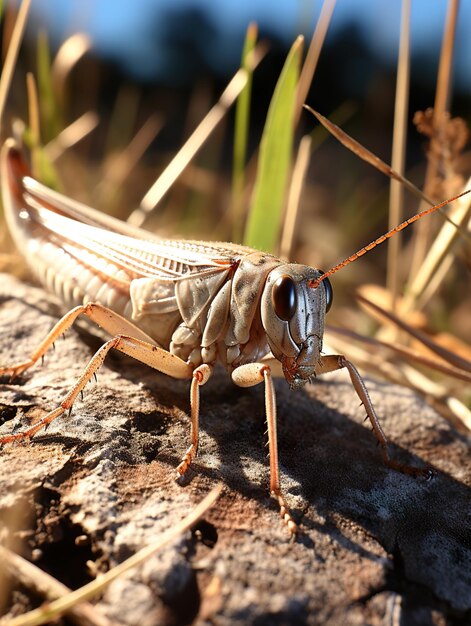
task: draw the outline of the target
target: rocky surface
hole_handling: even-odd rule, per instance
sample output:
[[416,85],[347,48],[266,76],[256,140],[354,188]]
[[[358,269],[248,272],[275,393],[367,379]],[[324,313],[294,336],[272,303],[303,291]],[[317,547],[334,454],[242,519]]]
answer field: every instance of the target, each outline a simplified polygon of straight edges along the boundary
[[[67,585],[75,588],[145,546],[187,513],[219,480],[225,485],[221,498],[194,530],[109,587],[97,605],[109,618],[122,625],[229,624],[417,625],[468,624],[471,620],[471,463],[468,436],[458,432],[409,390],[368,380],[368,387],[391,439],[394,458],[421,466],[428,464],[436,470],[432,481],[407,477],[385,468],[346,374],[331,375],[300,392],[292,392],[283,380],[278,381],[279,445],[283,489],[303,532],[292,542],[269,495],[262,388],[237,389],[222,370],[202,390],[200,454],[185,485],[175,483],[175,469],[189,442],[189,383],[172,379],[112,353],[82,399],[78,399],[70,417],[57,418],[46,433],[39,433],[32,442],[5,446],[0,452],[0,535],[4,541]],[[8,434],[57,405],[101,341],[72,329],[44,361],[12,383],[4,378],[0,387],[0,433]],[[23,358],[44,336],[58,317],[43,291],[0,276],[0,360],[6,364]],[[0,590],[4,613],[17,614],[38,605],[42,600],[11,581]]]

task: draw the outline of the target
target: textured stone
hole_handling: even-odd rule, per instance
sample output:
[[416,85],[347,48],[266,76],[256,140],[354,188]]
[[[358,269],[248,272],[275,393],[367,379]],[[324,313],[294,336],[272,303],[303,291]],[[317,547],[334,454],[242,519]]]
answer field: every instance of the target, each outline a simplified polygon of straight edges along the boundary
[[[189,442],[189,383],[173,380],[135,362],[110,353],[96,383],[88,385],[82,401],[79,397],[70,417],[60,418],[29,442],[6,446],[0,452],[0,536],[21,542],[20,551],[67,584],[78,586],[90,579],[90,560],[97,571],[114,566],[176,523],[220,480],[225,487],[219,500],[196,528],[110,587],[98,603],[111,618],[123,624],[328,624],[416,624],[469,623],[471,616],[471,478],[470,441],[407,389],[367,379],[367,386],[393,444],[391,451],[395,459],[422,466],[430,463],[437,473],[431,481],[411,478],[385,468],[346,374],[330,375],[301,391],[292,392],[283,380],[277,381],[279,445],[283,489],[303,532],[291,542],[269,494],[262,387],[239,390],[221,369],[202,390],[200,454],[184,486],[174,482],[175,470]],[[1,434],[11,432],[57,405],[101,341],[72,329],[44,361],[12,383],[4,379],[0,387]],[[58,319],[44,292],[1,275],[0,282],[0,361],[7,363],[24,358]],[[24,611],[37,603],[17,605],[28,597],[23,591],[5,597],[9,610]]]

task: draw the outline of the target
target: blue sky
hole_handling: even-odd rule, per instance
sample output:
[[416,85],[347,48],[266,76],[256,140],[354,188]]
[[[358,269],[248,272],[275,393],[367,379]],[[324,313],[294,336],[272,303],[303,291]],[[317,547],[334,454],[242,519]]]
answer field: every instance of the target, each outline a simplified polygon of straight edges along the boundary
[[[231,73],[238,63],[246,26],[251,21],[257,21],[262,32],[269,32],[288,45],[300,31],[309,36],[317,19],[321,4],[320,0],[183,0],[135,0],[131,2],[116,0],[34,0],[32,21],[43,23],[56,43],[73,33],[82,30],[89,33],[97,53],[118,62],[125,70],[142,79],[163,79],[186,59],[179,58],[179,43],[190,42],[190,52],[195,49],[212,70],[223,75]],[[333,38],[346,24],[354,22],[363,34],[367,45],[378,56],[394,65],[397,53],[401,6],[400,0],[337,0],[329,36]],[[412,52],[427,52],[438,59],[447,7],[447,0],[412,0]],[[461,88],[471,92],[471,38],[468,31],[471,21],[471,0],[461,1],[456,41],[455,78]]]

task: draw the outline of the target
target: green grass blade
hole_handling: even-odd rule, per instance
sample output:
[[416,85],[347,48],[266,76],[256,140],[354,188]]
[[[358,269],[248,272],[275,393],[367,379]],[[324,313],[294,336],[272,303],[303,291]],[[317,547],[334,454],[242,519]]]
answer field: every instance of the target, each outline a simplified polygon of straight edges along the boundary
[[42,134],[43,142],[46,143],[59,134],[61,125],[60,121],[54,93],[52,74],[52,69],[50,49],[47,33],[43,31],[39,33],[37,43],[37,62],[38,92],[40,106]]
[[294,130],[294,119],[297,89],[302,51],[303,37],[298,37],[291,48],[277,83],[270,105],[262,137],[253,199],[244,240],[245,245],[271,252],[275,250],[279,239],[285,201],[286,187],[291,165]]
[[243,194],[245,183],[245,167],[250,116],[250,104],[252,87],[253,69],[248,61],[249,56],[253,50],[257,41],[258,31],[257,25],[252,23],[248,27],[243,49],[241,67],[247,71],[247,81],[246,85],[237,99],[235,117],[232,188],[231,214],[233,225],[233,241],[238,242],[242,241],[243,225]]
[[45,152],[41,142],[40,122],[39,101],[36,82],[32,73],[26,74],[26,82],[28,102],[29,124],[25,129],[23,136],[23,140],[30,150],[31,154],[32,175],[46,185],[55,189],[60,189],[58,176],[53,165],[50,161]]

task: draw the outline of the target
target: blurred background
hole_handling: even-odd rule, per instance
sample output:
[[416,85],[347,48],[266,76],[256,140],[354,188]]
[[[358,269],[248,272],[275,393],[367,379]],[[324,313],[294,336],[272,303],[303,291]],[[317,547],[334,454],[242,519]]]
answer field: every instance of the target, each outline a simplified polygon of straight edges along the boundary
[[[276,50],[287,51],[296,36],[301,33],[310,39],[323,5],[320,0],[242,0],[235,2],[224,0],[137,0],[132,2],[107,0],[33,0],[30,34],[37,28],[47,29],[53,45],[58,46],[69,36],[77,32],[87,33],[91,39],[93,55],[113,63],[117,69],[132,79],[169,85],[188,85],[206,75],[226,80],[238,67],[246,30],[249,23],[258,23],[261,37],[269,39]],[[383,68],[394,72],[397,58],[401,2],[381,0],[338,0],[323,52],[325,69],[331,66],[332,84],[339,84],[334,92],[348,90],[350,97],[365,95],[372,77]],[[411,6],[412,82],[429,89],[435,86],[438,56],[445,22],[447,6],[446,0],[413,0]],[[469,35],[471,7],[469,2],[461,2],[455,41],[456,58],[454,77],[457,90],[470,94],[471,46]]]

